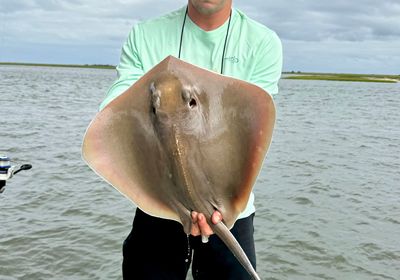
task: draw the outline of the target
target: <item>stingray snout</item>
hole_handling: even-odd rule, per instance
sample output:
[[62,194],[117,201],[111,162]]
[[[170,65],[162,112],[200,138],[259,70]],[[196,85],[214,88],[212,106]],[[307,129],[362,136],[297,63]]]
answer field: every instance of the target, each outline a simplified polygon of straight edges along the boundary
[[198,106],[197,94],[198,90],[193,86],[186,86],[178,85],[175,83],[166,83],[166,82],[156,85],[154,81],[150,85],[151,103],[153,115],[162,116],[161,112],[168,113],[187,112],[197,108]]

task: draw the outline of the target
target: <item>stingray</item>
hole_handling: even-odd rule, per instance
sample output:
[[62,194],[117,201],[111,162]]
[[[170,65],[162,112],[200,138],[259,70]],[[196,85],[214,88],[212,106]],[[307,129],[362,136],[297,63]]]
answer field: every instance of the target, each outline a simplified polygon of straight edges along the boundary
[[[191,212],[196,211],[205,215],[214,232],[218,235],[254,279],[260,279],[251,264],[246,255],[230,231],[240,213],[244,211],[257,176],[260,170],[271,140],[275,118],[275,109],[273,101],[268,93],[256,85],[209,71],[169,56],[149,71],[122,94],[115,99],[96,115],[86,131],[83,144],[83,158],[94,171],[132,201],[142,210],[150,215],[180,222],[186,234],[190,234],[192,222]],[[211,223],[210,218],[216,209],[222,214],[223,221],[215,225]]]

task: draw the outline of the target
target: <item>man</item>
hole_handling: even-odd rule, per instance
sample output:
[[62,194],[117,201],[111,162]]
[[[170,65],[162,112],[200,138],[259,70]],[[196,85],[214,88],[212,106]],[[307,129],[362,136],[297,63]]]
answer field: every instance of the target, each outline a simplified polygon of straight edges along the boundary
[[[232,0],[188,0],[187,6],[159,18],[139,23],[133,27],[123,47],[120,62],[117,68],[118,78],[111,87],[100,107],[101,109],[129,87],[145,73],[169,55],[173,55],[192,64],[226,75],[248,81],[261,87],[271,94],[279,92],[277,84],[281,74],[282,64],[282,52],[280,40],[274,32],[262,25],[250,19],[241,12],[232,8]],[[186,279],[186,275],[193,258],[192,271],[194,279],[250,279],[248,274],[222,242],[212,231],[202,213],[192,213],[193,223],[191,236],[187,236],[179,223],[150,216],[137,208],[132,230],[123,245],[123,279]],[[246,253],[255,268],[256,265],[253,233],[254,203],[253,193],[245,210],[239,217],[231,231]],[[212,222],[217,223],[223,219],[217,210],[212,217]]]

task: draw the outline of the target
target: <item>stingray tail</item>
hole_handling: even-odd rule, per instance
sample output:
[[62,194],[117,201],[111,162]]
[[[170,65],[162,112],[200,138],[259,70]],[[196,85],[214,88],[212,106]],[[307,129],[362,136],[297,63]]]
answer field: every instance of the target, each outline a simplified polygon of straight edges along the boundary
[[220,223],[213,225],[213,230],[225,244],[241,264],[251,276],[254,280],[261,280],[257,273],[253,267],[250,261],[238,242],[223,222],[220,222]]

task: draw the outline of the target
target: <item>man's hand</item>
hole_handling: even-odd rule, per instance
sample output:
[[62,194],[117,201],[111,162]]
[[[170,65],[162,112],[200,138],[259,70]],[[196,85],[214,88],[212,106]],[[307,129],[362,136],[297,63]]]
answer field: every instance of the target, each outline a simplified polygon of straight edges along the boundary
[[[193,211],[191,214],[192,218],[192,222],[191,235],[195,236],[202,235],[203,239],[203,243],[208,241],[208,237],[214,233],[207,221],[204,215],[204,214]],[[214,225],[215,224],[219,223],[222,219],[222,215],[220,212],[216,211],[212,214],[211,221]]]

